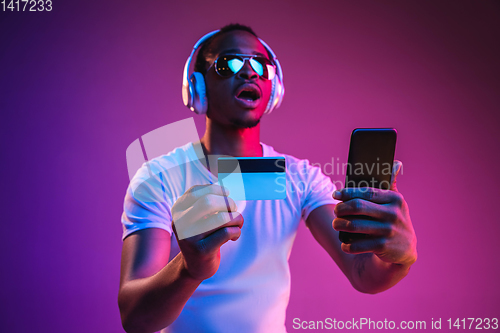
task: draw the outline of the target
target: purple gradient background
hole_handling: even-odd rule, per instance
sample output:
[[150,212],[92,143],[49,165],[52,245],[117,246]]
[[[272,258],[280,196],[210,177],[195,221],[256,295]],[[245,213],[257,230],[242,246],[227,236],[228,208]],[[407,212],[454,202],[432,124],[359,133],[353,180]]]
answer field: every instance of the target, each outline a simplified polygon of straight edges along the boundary
[[[92,1],[54,1],[53,12],[0,13],[0,80],[2,207],[0,298],[0,327],[2,332],[122,332],[117,304],[121,242],[120,214],[128,179],[125,156],[126,147],[140,136],[163,125],[192,116],[181,102],[181,76],[183,64],[196,40],[205,33],[233,21],[248,24],[275,50],[284,68],[286,93],[282,107],[262,120],[262,140],[279,151],[324,164],[333,158],[346,161],[350,131],[356,127],[396,127],[399,135],[396,157],[404,162],[404,170],[397,182],[409,205],[418,240],[419,258],[407,278],[389,291],[374,296],[357,293],[302,224],[291,256],[292,290],[286,327],[292,332],[292,319],[317,320],[329,317],[343,320],[364,317],[376,320],[426,320],[469,317],[500,317],[499,225],[497,214],[499,191],[498,167],[500,86],[500,5],[498,1],[253,1],[237,4],[233,1]],[[201,135],[204,129],[204,118],[195,117]]]

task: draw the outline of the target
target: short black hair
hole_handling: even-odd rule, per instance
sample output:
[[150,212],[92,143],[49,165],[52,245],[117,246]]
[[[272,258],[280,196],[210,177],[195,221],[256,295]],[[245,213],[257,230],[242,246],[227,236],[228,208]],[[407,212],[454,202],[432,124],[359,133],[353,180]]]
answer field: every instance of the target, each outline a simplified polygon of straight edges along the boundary
[[224,33],[236,30],[240,30],[248,32],[258,38],[256,34],[249,26],[243,25],[236,23],[231,23],[221,28],[219,31],[204,42],[198,51],[196,58],[196,61],[194,67],[194,72],[199,72],[203,74],[206,72],[208,63],[206,60],[208,54],[210,54],[213,50],[211,45],[214,38]]

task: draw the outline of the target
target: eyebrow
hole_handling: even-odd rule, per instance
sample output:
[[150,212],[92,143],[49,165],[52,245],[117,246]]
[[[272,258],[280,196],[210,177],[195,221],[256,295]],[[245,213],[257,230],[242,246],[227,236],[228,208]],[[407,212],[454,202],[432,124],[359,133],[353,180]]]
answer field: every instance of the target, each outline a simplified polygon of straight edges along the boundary
[[[230,54],[234,54],[232,53],[238,54],[242,54],[242,51],[240,49],[236,48],[231,48],[233,49],[229,49],[225,50],[218,55]],[[253,54],[264,57],[267,57],[267,55],[265,55],[259,52],[254,52]]]

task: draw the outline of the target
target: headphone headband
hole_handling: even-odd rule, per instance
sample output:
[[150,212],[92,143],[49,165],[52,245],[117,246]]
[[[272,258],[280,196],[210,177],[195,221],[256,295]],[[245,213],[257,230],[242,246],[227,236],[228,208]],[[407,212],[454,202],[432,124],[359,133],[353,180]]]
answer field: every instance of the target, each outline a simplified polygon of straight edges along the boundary
[[185,64],[183,72],[182,93],[183,103],[187,106],[193,111],[193,96],[189,88],[189,70],[193,56],[200,45],[204,43],[208,39],[220,31],[216,30],[208,33],[198,40],[196,44],[194,45],[192,50]]
[[[216,30],[206,34],[197,41],[192,50],[185,64],[183,72],[182,91],[182,97],[184,105],[185,105],[193,111],[199,114],[205,114],[208,106],[206,96],[204,78],[203,73],[195,72],[189,77],[189,69],[194,55],[200,46],[210,38],[219,32],[221,30]],[[272,57],[272,61],[275,63],[277,70],[277,75],[272,81],[272,91],[265,113],[269,113],[274,109],[280,106],[284,95],[283,74],[281,66],[273,50],[261,39],[257,37],[260,42],[266,49]]]

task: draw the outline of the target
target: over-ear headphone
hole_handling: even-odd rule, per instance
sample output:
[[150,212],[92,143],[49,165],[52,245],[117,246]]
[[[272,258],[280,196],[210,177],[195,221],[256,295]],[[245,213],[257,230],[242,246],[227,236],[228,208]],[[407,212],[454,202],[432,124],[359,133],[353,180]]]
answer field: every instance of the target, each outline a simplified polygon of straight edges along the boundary
[[[185,64],[183,73],[182,96],[184,104],[193,111],[198,114],[206,114],[208,106],[205,83],[203,74],[199,72],[193,72],[189,77],[189,70],[192,59],[195,53],[200,46],[212,36],[220,31],[216,30],[204,35],[194,46],[192,51]],[[258,38],[259,40],[272,57],[272,61],[276,64],[277,73],[272,81],[272,90],[269,101],[266,108],[265,113],[269,113],[273,110],[281,105],[285,91],[283,83],[283,75],[281,66],[275,54],[272,50],[262,39]]]

